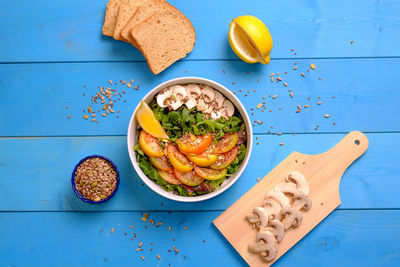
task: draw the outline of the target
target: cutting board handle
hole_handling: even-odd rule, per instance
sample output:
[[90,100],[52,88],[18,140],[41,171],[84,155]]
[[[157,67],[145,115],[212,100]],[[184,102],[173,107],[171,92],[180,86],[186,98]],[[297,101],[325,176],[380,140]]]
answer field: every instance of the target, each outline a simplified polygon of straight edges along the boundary
[[342,140],[331,149],[324,153],[320,155],[328,162],[332,161],[337,168],[341,171],[342,175],[346,169],[368,149],[369,143],[368,138],[362,132],[358,131],[352,131],[345,136]]

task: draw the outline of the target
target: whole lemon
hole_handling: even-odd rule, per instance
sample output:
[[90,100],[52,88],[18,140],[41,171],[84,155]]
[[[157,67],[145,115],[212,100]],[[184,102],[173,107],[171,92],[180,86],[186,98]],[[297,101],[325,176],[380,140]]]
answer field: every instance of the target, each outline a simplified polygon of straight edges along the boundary
[[230,25],[229,36],[229,42],[232,49],[239,58],[248,63],[255,63],[259,62],[263,64],[267,64],[271,61],[269,55],[272,49],[273,45],[271,34],[265,24],[259,19],[250,15],[244,15],[233,19]]

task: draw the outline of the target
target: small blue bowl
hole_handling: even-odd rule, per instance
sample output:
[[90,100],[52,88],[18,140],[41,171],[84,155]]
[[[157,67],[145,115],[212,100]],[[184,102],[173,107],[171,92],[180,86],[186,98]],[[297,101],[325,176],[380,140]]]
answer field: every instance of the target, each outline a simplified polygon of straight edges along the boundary
[[[118,189],[120,180],[119,173],[117,168],[115,164],[109,159],[103,156],[97,155],[90,155],[80,160],[75,167],[72,173],[72,176],[71,181],[73,190],[78,197],[83,201],[87,203],[94,204],[100,204],[107,201],[112,198]],[[106,198],[99,201],[95,201],[88,199],[81,195],[81,193],[76,189],[75,178],[75,174],[77,170],[81,163],[90,158],[101,158],[105,160],[111,164],[115,171],[117,176],[116,179],[117,179],[116,186],[113,192]]]

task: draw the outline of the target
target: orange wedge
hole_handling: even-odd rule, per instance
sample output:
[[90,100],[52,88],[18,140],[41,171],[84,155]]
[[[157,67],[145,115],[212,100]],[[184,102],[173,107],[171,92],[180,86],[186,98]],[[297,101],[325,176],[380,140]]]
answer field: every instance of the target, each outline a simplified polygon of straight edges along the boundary
[[145,131],[152,136],[161,139],[169,139],[168,135],[166,133],[159,122],[155,117],[152,110],[150,108],[146,103],[142,100],[136,114],[136,118],[139,124],[142,128]]

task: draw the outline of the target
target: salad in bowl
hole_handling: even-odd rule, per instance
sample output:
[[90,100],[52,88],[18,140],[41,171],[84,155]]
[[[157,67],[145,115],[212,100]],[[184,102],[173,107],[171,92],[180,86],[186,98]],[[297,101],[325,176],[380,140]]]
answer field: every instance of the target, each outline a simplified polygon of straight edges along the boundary
[[128,131],[128,150],[133,164],[141,179],[151,188],[158,193],[168,198],[183,201],[198,201],[210,198],[224,191],[237,180],[244,169],[250,155],[252,139],[250,123],[247,114],[237,98],[226,88],[212,81],[200,78],[180,78],[164,83],[152,90],[141,102],[133,114]]

